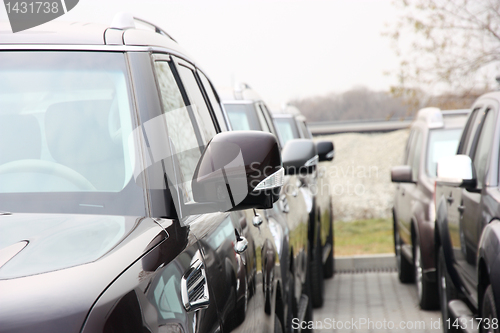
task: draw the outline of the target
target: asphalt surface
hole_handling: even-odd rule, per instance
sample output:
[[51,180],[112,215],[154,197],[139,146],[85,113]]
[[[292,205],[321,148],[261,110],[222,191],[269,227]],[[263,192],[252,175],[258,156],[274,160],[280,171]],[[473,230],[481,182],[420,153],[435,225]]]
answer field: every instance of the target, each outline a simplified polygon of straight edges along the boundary
[[422,311],[418,306],[416,285],[412,284],[401,284],[394,269],[363,272],[346,272],[336,273],[332,279],[325,280],[325,302],[323,308],[315,309],[313,315],[315,333],[334,332],[442,332],[443,325],[440,311]]

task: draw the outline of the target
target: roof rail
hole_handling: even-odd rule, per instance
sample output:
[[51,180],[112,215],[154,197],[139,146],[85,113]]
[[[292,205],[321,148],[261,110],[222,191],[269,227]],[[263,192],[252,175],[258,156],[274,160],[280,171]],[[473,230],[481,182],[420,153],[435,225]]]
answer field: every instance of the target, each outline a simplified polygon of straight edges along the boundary
[[455,110],[441,110],[443,114],[443,116],[468,115],[471,111],[471,109],[457,109]]
[[131,13],[123,12],[118,12],[114,17],[112,22],[109,28],[122,30],[131,29],[136,29],[136,22],[140,24],[145,25],[153,29],[155,33],[157,33],[165,36],[176,42],[174,38],[158,26],[150,22],[140,18],[134,17]]

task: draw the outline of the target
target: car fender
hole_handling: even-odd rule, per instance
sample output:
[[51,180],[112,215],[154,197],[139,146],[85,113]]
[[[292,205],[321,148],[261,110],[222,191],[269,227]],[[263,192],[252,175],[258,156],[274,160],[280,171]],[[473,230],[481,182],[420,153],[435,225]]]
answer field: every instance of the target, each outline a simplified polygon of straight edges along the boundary
[[420,243],[419,245],[421,250],[422,256],[422,262],[424,270],[435,269],[435,246],[434,237],[435,227],[434,221],[427,221],[424,207],[421,202],[417,202],[413,207],[412,219],[413,229],[416,234],[414,240],[419,239]]
[[[500,219],[494,219],[489,223],[487,224],[483,230],[479,243],[477,260],[478,264],[478,279],[479,283],[478,288],[478,303],[480,307],[482,303],[482,298],[488,282],[491,284],[493,291],[496,304],[500,304],[500,279],[497,277],[500,277]],[[487,273],[487,277],[483,275]]]

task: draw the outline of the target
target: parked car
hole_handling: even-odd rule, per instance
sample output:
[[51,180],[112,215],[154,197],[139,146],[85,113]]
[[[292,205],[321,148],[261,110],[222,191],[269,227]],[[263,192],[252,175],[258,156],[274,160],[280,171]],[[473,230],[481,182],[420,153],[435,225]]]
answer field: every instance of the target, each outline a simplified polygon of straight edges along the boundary
[[[334,147],[332,141],[317,141],[316,145],[318,156],[317,160],[318,166],[315,173],[300,176],[301,189],[306,196],[310,195],[309,236],[309,241],[311,245],[311,253],[310,257],[311,267],[312,298],[314,307],[322,307],[324,300],[324,283],[323,278],[331,278],[334,273],[334,238],[332,201],[327,170],[328,164],[334,159]],[[306,119],[295,106],[287,105],[279,111],[273,113],[273,119],[281,144],[285,146],[290,142],[307,139],[312,140],[312,135],[307,126]]]
[[437,162],[439,158],[454,155],[457,149],[460,136],[470,110],[454,110],[442,111],[438,108],[430,107],[420,110],[410,128],[410,134],[406,144],[402,166],[394,167],[391,171],[391,180],[397,184],[393,210],[393,229],[399,281],[406,283],[415,281],[417,286],[419,304],[422,309],[431,309],[438,306],[438,296],[437,292],[434,235],[435,209],[433,198],[434,194]]
[[283,300],[284,292],[279,259],[279,240],[265,214],[257,218],[253,209],[270,209],[279,198],[274,192],[281,190],[284,172],[278,143],[274,135],[256,131],[228,132],[217,94],[207,77],[168,34],[155,25],[123,13],[116,16],[111,26],[91,24],[52,22],[19,34],[2,34],[0,45],[0,254],[0,332],[225,332],[237,329],[253,332],[281,332],[287,307]]
[[[284,185],[279,194],[280,200],[270,209],[259,211],[260,215],[266,215],[270,221],[276,222],[286,236],[286,242],[282,244],[283,249],[280,253],[282,265],[282,278],[285,284],[289,286],[289,314],[286,327],[291,329],[293,317],[308,321],[312,320],[312,311],[308,270],[308,219],[307,200],[297,186],[298,175],[293,172],[292,168],[296,166],[302,167],[312,158],[316,155],[316,148],[311,140],[293,144],[283,148],[282,153],[285,159],[294,160],[294,164],[284,163],[285,170]],[[266,105],[259,95],[246,84],[241,84],[234,89],[226,90],[222,103],[228,119],[230,128],[235,131],[246,130],[256,130],[271,133],[276,137],[276,132]],[[312,172],[313,168],[304,168],[303,172]],[[297,145],[301,146],[298,150]]]
[[447,157],[439,160],[437,170],[436,205],[436,228],[435,233],[440,301],[446,330],[464,329],[466,331],[499,332],[498,311],[500,304],[500,273],[500,204],[499,179],[500,121],[498,116],[500,103],[500,91],[482,95],[473,105],[458,146],[457,155]]

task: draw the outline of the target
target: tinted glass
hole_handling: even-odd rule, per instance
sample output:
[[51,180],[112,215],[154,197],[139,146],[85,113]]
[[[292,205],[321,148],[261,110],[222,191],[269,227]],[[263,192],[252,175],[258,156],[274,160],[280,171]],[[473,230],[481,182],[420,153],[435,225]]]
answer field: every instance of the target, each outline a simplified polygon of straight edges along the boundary
[[412,148],[410,163],[410,164],[412,168],[412,178],[415,182],[418,178],[420,165],[420,161],[422,146],[422,135],[420,131],[416,131],[414,135],[415,139]]
[[200,142],[199,135],[196,130],[192,121],[194,117],[192,109],[185,106],[182,97],[181,93],[173,75],[172,71],[168,62],[159,61],[155,63],[156,70],[163,104],[163,110],[168,131],[169,139],[171,141],[176,158],[175,160],[178,164],[181,172],[180,176],[181,180],[180,189],[181,195],[184,201],[188,202],[193,200],[191,182],[196,167],[201,156],[204,142]]
[[261,131],[262,129],[259,123],[258,117],[252,104],[226,104],[225,102],[224,107],[226,111],[233,130],[257,130]]
[[426,168],[426,172],[429,177],[436,177],[437,167],[437,163],[439,159],[443,157],[455,155],[457,151],[458,144],[462,130],[460,129],[442,129],[436,130],[430,130],[427,149]]
[[292,139],[296,139],[300,138],[299,133],[295,124],[295,120],[291,118],[274,118],[275,126],[278,132],[279,139],[283,147],[286,143],[286,142]]
[[211,115],[196,79],[193,70],[190,69],[181,65],[178,67],[181,78],[185,88],[187,90],[193,112],[200,128],[204,143],[206,144],[215,136],[216,132]]
[[[124,55],[120,53],[88,52],[1,52],[0,57],[0,192],[5,194],[0,200],[0,211],[71,212],[102,214],[128,213],[138,203],[143,207],[142,191],[134,182],[133,169],[136,158],[134,140],[130,140],[133,126],[128,74]],[[132,204],[126,194],[131,189],[141,199]],[[134,213],[145,214],[142,209]]]
[[495,111],[489,110],[486,114],[484,118],[484,123],[483,123],[473,159],[474,166],[476,171],[477,179],[477,188],[482,188],[487,167],[489,153],[492,146],[495,129]]
[[215,115],[218,121],[219,127],[220,125],[221,130],[226,131],[227,129],[226,123],[223,116],[222,110],[217,98],[216,97],[213,89],[209,81],[206,77],[202,72],[198,71],[201,80],[210,102],[215,113]]

